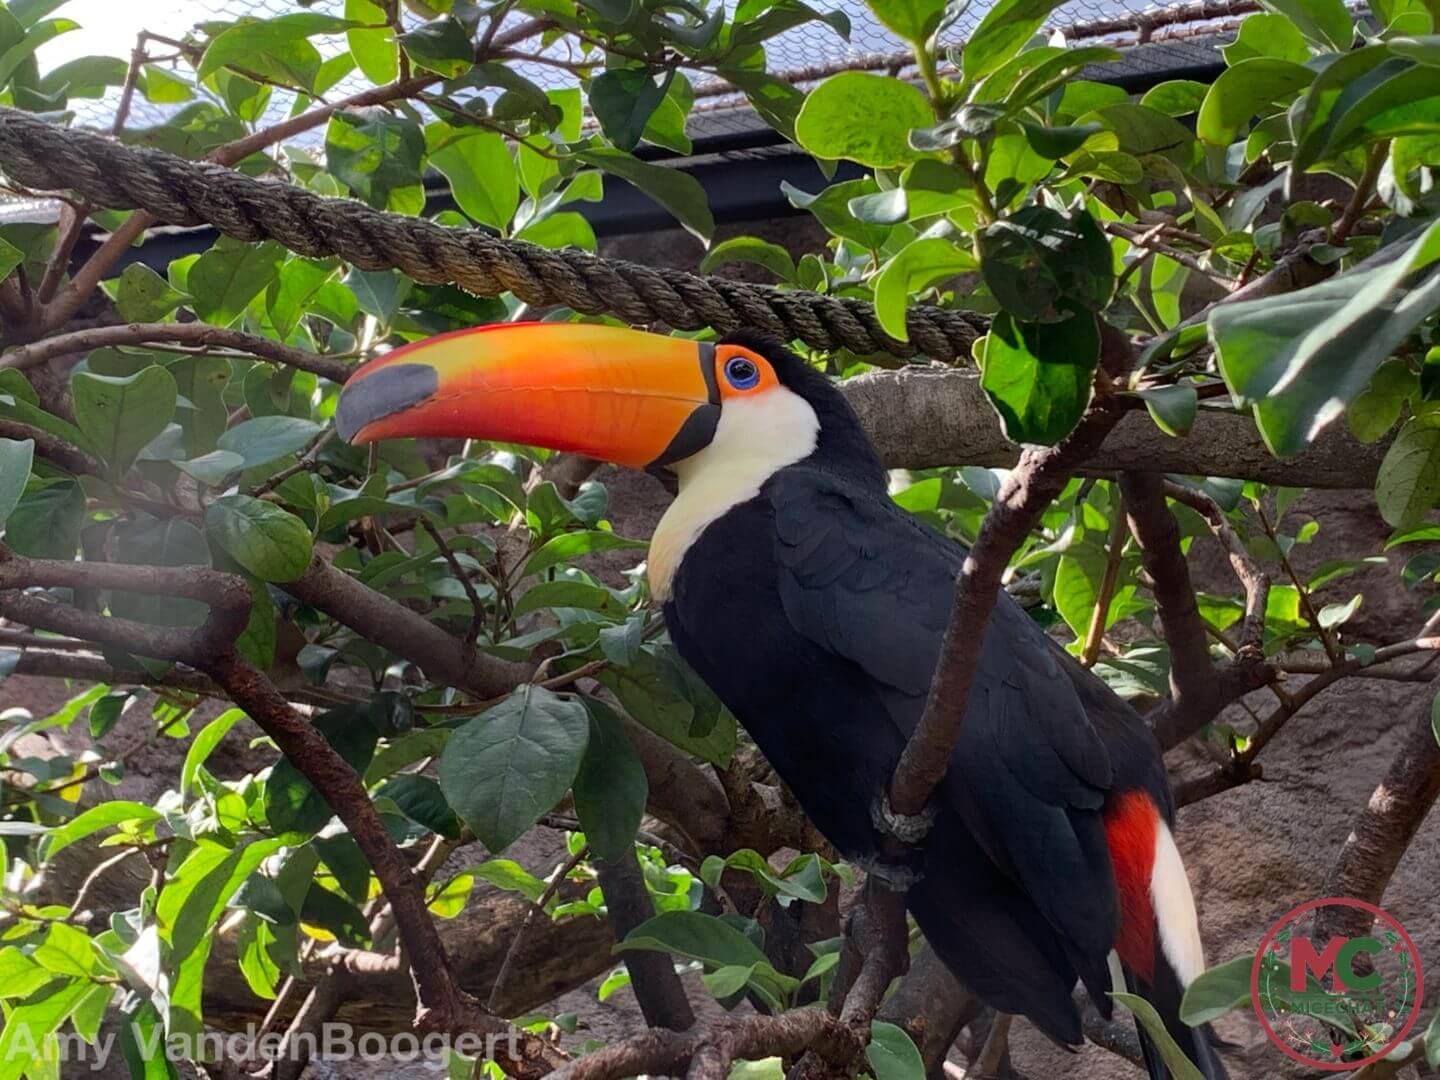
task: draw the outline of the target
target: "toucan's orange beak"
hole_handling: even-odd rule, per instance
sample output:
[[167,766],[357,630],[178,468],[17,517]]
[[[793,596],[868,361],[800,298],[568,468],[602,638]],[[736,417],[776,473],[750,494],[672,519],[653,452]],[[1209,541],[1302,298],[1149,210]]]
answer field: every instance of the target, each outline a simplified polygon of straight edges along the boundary
[[718,423],[720,398],[715,379],[713,345],[609,326],[555,323],[498,325],[454,332],[402,347],[364,365],[344,386],[334,418],[340,436],[355,444],[402,437],[462,437],[511,442],[575,452],[637,468],[661,466],[688,457],[708,444]]

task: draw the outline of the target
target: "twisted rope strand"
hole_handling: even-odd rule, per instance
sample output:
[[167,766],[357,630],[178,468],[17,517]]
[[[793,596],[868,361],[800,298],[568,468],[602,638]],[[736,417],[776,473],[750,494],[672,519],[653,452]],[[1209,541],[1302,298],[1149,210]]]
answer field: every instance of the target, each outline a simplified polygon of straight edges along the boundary
[[214,164],[190,161],[155,149],[128,147],[94,133],[64,128],[15,109],[0,108],[0,165],[10,177],[33,189],[72,189],[93,204],[113,209],[141,209],[176,225],[210,224],[226,235],[249,243],[272,238],[291,250],[310,257],[336,256],[367,271],[397,268],[422,283],[451,282],[481,296],[509,291],[531,306],[562,304],[585,314],[611,314],[631,323],[661,322],[681,330],[756,328],[824,350],[847,349],[859,355],[886,353],[902,359],[922,355],[946,362],[969,357],[971,344],[985,328],[982,316],[923,304],[909,308],[907,344],[885,334],[868,302],[648,267],[623,260],[600,258],[575,249],[554,250],[472,229],[448,228],[423,219],[375,210],[355,200],[321,196],[286,183],[256,179]]

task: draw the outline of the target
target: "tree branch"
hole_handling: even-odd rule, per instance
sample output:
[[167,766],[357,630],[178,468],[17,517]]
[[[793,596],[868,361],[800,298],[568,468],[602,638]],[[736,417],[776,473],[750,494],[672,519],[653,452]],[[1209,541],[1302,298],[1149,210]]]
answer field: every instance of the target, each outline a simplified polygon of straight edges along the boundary
[[328,564],[318,552],[303,577],[280,586],[299,600],[326,613],[365,638],[416,664],[434,681],[487,698],[505,694],[530,677],[528,666],[499,660],[469,647],[418,613],[386,597]]
[[[1329,426],[1309,449],[1281,461],[1271,456],[1248,415],[1202,408],[1188,438],[1176,438],[1160,433],[1143,409],[1126,414],[1085,465],[1085,471],[1110,473],[1132,470],[1148,472],[1216,476],[1320,488],[1372,488],[1389,439],[1365,446],[1353,437],[1343,423]],[[1012,468],[1021,458],[1021,447],[1008,441],[974,371],[910,365],[895,371],[873,372],[839,383],[887,467],[916,469],[969,464]]]
[[[624,953],[624,961],[631,978],[631,986],[648,1026],[684,1031],[695,1025],[695,1015],[680,979],[674,970],[674,961],[670,954],[645,950],[629,950]],[[632,850],[627,856],[616,862],[597,858],[594,863],[616,942],[621,942],[637,926],[655,915],[655,909],[646,887],[640,866]]]
[[40,457],[72,473],[89,474],[99,474],[101,470],[99,463],[80,450],[51,434],[15,421],[0,418],[0,437],[19,441],[32,440],[35,444],[35,453]]
[[272,339],[198,322],[186,323],[134,323],[95,327],[41,340],[0,354],[0,369],[32,367],[55,357],[111,346],[139,345],[151,342],[174,342],[200,347],[220,347],[231,348],[315,374],[343,385],[354,368],[341,360],[293,347]]
[[[1440,677],[1418,694],[1406,722],[1405,736],[1383,779],[1355,819],[1352,828],[1327,879],[1323,895],[1353,897],[1378,905],[1394,872],[1428,813],[1440,795],[1440,744],[1432,725],[1432,704],[1440,690]],[[1368,930],[1369,919],[1356,912],[1334,908],[1317,912],[1315,938],[1321,942],[1336,934],[1358,936]]]
[[211,657],[200,665],[262,729],[322,795],[354,839],[380,883],[399,932],[419,1002],[416,1029],[452,1033],[513,1034],[514,1053],[504,1040],[496,1044],[501,1050],[502,1065],[513,1077],[536,1078],[564,1063],[565,1057],[537,1036],[516,1031],[456,985],[447,953],[425,903],[424,886],[395,844],[357,773],[314,727],[304,721],[269,682],[231,649]]
[[[887,792],[891,811],[904,817],[916,817],[923,812],[933,789],[949,768],[949,758],[957,740],[982,649],[975,640],[975,628],[987,626],[1009,559],[1079,465],[1091,457],[1122,416],[1116,401],[1098,398],[1075,431],[1058,446],[1026,450],[1017,468],[1008,475],[986,515],[975,542],[962,564],[950,617],[922,717],[900,757]],[[1132,348],[1125,336],[1102,324],[1102,366],[1108,369],[1128,363]]]
[[[1277,678],[1275,670],[1266,662],[1260,647],[1269,581],[1233,533],[1218,506],[1204,494],[1167,483],[1154,474],[1125,473],[1121,480],[1132,529],[1142,549],[1142,563],[1150,579],[1170,653],[1170,697],[1146,716],[1163,749],[1173,747],[1211,721],[1229,703]],[[1247,611],[1243,641],[1234,662],[1217,671],[1210,658],[1208,632],[1200,614],[1176,522],[1164,499],[1172,493],[1178,500],[1182,491],[1188,504],[1202,514],[1228,550],[1247,592]]]

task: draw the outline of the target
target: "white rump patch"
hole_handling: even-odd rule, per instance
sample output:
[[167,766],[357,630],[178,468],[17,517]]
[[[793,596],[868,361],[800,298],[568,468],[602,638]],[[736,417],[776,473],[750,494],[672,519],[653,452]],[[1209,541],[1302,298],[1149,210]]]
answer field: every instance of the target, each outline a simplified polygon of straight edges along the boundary
[[653,597],[662,604],[670,599],[674,575],[687,551],[706,526],[738,504],[753,498],[770,475],[811,455],[818,440],[819,422],[813,409],[804,399],[781,385],[751,396],[732,397],[724,402],[713,440],[702,450],[670,466],[679,479],[679,493],[658,524],[651,541],[648,559],[648,576]]
[[1162,821],[1157,821],[1155,855],[1151,880],[1151,897],[1164,955],[1179,976],[1182,985],[1187,986],[1205,970],[1203,948],[1199,933],[1197,912],[1185,869],[1171,832]]

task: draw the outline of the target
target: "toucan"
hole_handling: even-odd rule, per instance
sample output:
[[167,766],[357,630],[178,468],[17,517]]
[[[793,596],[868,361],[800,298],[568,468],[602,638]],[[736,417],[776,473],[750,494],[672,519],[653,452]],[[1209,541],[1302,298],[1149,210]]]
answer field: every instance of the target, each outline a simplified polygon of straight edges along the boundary
[[[1106,1016],[1117,975],[1154,1005],[1176,1042],[1208,1080],[1225,1077],[1208,1029],[1180,1022],[1183,989],[1205,968],[1194,900],[1172,833],[1175,810],[1159,747],[1139,715],[1003,593],[985,627],[970,628],[981,656],[958,743],[935,797],[935,819],[911,864],[895,866],[875,807],[924,706],[966,548],[899,508],[888,493],[888,475],[854,411],[831,379],[771,337],[747,331],[703,342],[611,326],[547,322],[470,328],[400,347],[362,366],[345,385],[334,415],[339,435],[355,444],[405,437],[476,437],[568,451],[673,477],[678,492],[653,533],[646,569],[677,651],[730,709],[824,836],[847,858],[899,882],[923,936],[959,979],[999,1011],[1023,1015],[1067,1047],[1083,1041],[1073,992],[1078,978]],[[1141,1039],[1151,1077],[1171,1075],[1142,1028]]]

